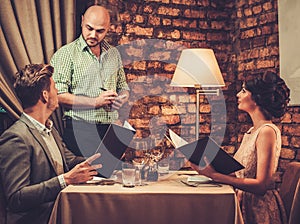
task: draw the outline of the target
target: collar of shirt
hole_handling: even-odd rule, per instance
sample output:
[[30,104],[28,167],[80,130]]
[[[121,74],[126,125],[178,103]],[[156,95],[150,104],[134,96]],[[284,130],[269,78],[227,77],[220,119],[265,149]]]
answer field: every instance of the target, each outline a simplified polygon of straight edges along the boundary
[[[100,43],[101,51],[101,55],[102,53],[104,54],[110,49],[110,45],[109,44],[106,40],[102,40]],[[79,40],[80,49],[83,51],[86,50],[90,51],[89,47],[84,39],[82,35],[80,35]]]
[[38,121],[29,115],[23,112],[23,113],[33,124],[41,134],[48,134],[48,136],[51,132],[53,126],[53,122],[49,119],[46,121],[46,125],[43,124]]

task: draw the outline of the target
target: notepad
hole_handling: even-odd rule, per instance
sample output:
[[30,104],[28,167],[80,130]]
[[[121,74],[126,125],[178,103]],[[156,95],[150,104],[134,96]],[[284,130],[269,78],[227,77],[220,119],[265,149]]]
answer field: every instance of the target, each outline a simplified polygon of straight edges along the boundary
[[100,176],[107,178],[110,178],[113,172],[118,166],[121,161],[122,156],[126,150],[136,132],[134,128],[127,122],[124,127],[113,124],[109,126],[105,134],[101,143],[97,149],[95,153],[99,153],[102,155],[92,163],[95,164],[102,164],[102,168],[98,169],[97,170]]
[[208,137],[200,138],[199,140],[189,143],[183,144],[185,140],[184,140],[179,136],[175,133],[173,131],[169,130],[171,140],[173,143],[176,149],[180,151],[188,160],[194,164],[204,167],[206,165],[204,161],[204,157],[205,155],[212,166],[213,166],[216,171],[225,174],[230,174],[245,167],[242,165],[231,156],[224,151],[212,138]]

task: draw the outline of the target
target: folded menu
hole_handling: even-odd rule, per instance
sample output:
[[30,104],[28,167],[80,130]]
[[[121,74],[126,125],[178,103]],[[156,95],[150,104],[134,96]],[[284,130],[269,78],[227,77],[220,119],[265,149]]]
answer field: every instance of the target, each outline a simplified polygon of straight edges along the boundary
[[216,171],[225,174],[230,174],[245,167],[242,165],[231,156],[224,151],[212,138],[208,137],[200,138],[199,140],[189,143],[186,142],[180,137],[170,130],[169,131],[171,140],[177,150],[179,150],[188,160],[194,164],[205,167],[204,156],[205,156]]
[[123,127],[113,124],[109,126],[105,134],[101,143],[95,153],[99,153],[102,155],[92,163],[95,164],[102,164],[101,168],[97,170],[100,176],[108,178],[112,175],[113,172],[118,166],[124,153],[134,136],[136,131],[132,128],[128,122],[126,122]]

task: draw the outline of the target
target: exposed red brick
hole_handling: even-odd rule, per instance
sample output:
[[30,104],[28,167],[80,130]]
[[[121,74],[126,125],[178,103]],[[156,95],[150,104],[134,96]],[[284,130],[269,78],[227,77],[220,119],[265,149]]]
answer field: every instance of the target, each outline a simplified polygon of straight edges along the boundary
[[266,68],[271,68],[275,66],[273,65],[275,65],[273,60],[267,60],[263,61],[258,61],[257,64],[257,69]]
[[281,137],[282,141],[282,145],[285,146],[289,146],[290,140],[289,142],[289,137],[287,136],[283,136]]
[[156,115],[160,114],[161,110],[160,111],[160,106],[158,105],[153,105],[149,108],[148,112],[149,114]]
[[280,156],[282,157],[280,158],[289,159],[294,159],[296,154],[295,155],[295,151],[287,148],[282,148]]
[[241,39],[245,39],[249,38],[254,37],[256,33],[254,29],[250,29],[252,30],[248,30],[241,33]]
[[[291,114],[286,113],[282,119],[282,123],[291,123],[292,119],[291,118]],[[293,120],[295,121],[294,118]]]
[[292,116],[292,118],[293,122],[298,123],[300,123],[300,114],[298,113],[294,113]]
[[300,136],[294,136],[292,137],[291,138],[291,145],[290,146],[295,149],[298,149],[299,151],[300,147]]
[[[212,21],[211,24],[211,28],[214,29],[220,30],[225,29],[225,30],[227,29],[226,22],[227,21]],[[229,30],[229,27],[228,28]]]
[[260,24],[262,25],[268,23],[269,23],[277,21],[277,14],[275,12],[271,12],[271,13],[261,15],[260,18]]
[[176,107],[175,106],[171,106],[165,105],[161,107],[162,111],[162,114],[167,115],[177,115],[178,113],[178,111]]
[[196,0],[173,0],[171,1],[175,4],[190,5],[196,5]]
[[145,70],[146,68],[146,62],[144,61],[138,61],[133,63],[133,68],[139,70]]
[[170,0],[147,0],[150,2],[155,2],[162,3],[166,3],[166,4],[170,3]]
[[298,136],[296,137],[300,136],[300,125],[294,124],[290,124],[289,126],[285,125],[283,127],[283,132],[290,135],[294,136]]
[[152,36],[153,32],[153,28],[144,28],[139,26],[133,25],[128,25],[130,24],[126,25],[126,31],[129,33],[133,33],[137,35],[148,36]]
[[183,33],[182,31],[183,39],[194,40],[205,40],[206,37],[205,34],[197,32],[184,31]]
[[198,10],[196,10],[186,9],[183,14],[184,14],[185,17],[190,18],[205,18],[205,12]]
[[279,40],[278,41],[278,36],[272,35],[273,36],[269,36],[267,40],[267,44],[269,45],[274,44],[278,44]]
[[189,21],[188,20],[178,19],[174,19],[173,21],[173,25],[177,27],[186,27],[189,23]]
[[209,6],[210,2],[210,0],[200,0],[202,1],[197,1],[197,5],[202,6]]
[[265,42],[265,37],[256,37],[253,41],[252,43],[254,48],[264,46],[266,41]]
[[150,25],[156,26],[160,25],[160,23],[161,19],[158,17],[151,15],[150,15],[148,20]]
[[200,128],[199,132],[202,134],[209,134],[211,132],[210,125],[202,125],[204,124],[200,125],[200,127],[198,128]]
[[172,20],[171,19],[167,19],[165,17],[162,21],[162,24],[166,26],[170,26],[172,24]]
[[208,21],[200,21],[198,22],[199,24],[199,28],[204,29],[208,29],[209,27],[208,23],[206,22]]
[[253,12],[254,14],[258,14],[262,12],[262,6],[260,5],[255,6],[253,8]]
[[219,19],[219,20],[228,18],[228,13],[223,11],[208,11],[207,15],[209,19]]
[[165,116],[163,117],[165,122],[166,122],[166,124],[170,125],[174,125],[180,123],[181,120],[179,115],[175,115],[173,116]]
[[143,9],[145,13],[152,13],[153,11],[153,9],[151,5],[146,5]]
[[207,36],[207,40],[212,41],[222,41],[222,38],[225,38],[226,40],[227,33],[225,32],[223,33],[208,33]]
[[200,105],[200,113],[210,113],[211,112],[211,108],[209,104],[205,105]]
[[127,22],[130,22],[131,20],[131,15],[127,12],[125,13],[121,13],[119,14],[120,18],[120,20]]
[[243,14],[241,9],[238,9],[237,12],[237,18],[242,18]]
[[187,114],[183,116],[182,117],[182,121],[181,119],[182,123],[187,124],[193,124],[194,126],[195,122],[195,115],[193,114]]
[[247,17],[252,15],[252,11],[251,8],[247,8],[245,9],[244,10],[244,15]]
[[165,71],[174,72],[176,68],[176,64],[166,64],[164,67],[164,69]]
[[138,23],[143,23],[144,21],[144,17],[140,15],[136,15],[135,17],[135,21]]
[[263,26],[262,28],[261,26],[262,35],[265,35],[273,33],[272,32],[272,27],[270,26]]
[[169,7],[161,6],[158,8],[158,14],[173,16],[178,16],[180,12],[180,9],[173,8]]
[[270,10],[271,8],[272,10],[272,3],[270,2],[265,2],[267,3],[263,3],[263,9],[266,11]]

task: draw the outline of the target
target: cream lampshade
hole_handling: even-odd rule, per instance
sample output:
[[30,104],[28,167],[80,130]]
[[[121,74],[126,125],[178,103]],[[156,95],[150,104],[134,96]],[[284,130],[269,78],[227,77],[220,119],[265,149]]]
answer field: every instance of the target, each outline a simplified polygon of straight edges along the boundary
[[[210,94],[219,95],[219,88],[225,86],[225,84],[219,67],[213,51],[212,49],[202,49],[198,48],[196,49],[184,49],[181,54],[174,74],[170,85],[176,87],[191,87],[196,88],[196,141],[199,137],[199,115],[200,103],[199,94]],[[211,89],[199,89],[201,88],[205,88],[207,87]]]
[[180,87],[195,87],[195,85],[200,85],[200,87],[224,87],[225,85],[221,72],[216,59],[214,53],[212,49],[184,49],[181,54],[174,74],[170,85]]

